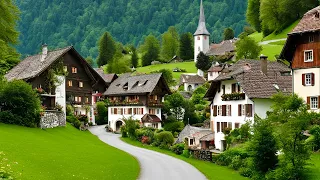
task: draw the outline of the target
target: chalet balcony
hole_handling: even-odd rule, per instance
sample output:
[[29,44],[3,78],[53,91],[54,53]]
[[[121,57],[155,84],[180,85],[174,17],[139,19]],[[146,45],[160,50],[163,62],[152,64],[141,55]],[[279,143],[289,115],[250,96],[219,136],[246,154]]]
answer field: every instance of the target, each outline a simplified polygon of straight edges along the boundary
[[237,93],[225,94],[221,96],[223,102],[224,101],[231,101],[244,100],[245,98],[245,93],[239,93],[235,92]]
[[163,103],[160,101],[153,101],[149,100],[148,105],[148,107],[163,107]]
[[118,100],[110,100],[110,102],[111,106],[142,106],[146,105],[138,100],[140,99],[134,99],[132,100],[122,100],[124,101]]

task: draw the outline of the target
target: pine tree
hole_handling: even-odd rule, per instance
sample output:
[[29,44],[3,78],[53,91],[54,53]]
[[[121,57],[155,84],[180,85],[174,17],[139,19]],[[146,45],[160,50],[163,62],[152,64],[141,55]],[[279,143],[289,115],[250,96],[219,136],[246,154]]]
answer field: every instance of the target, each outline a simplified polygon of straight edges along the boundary
[[179,52],[181,59],[186,60],[188,60],[193,59],[194,53],[193,42],[192,38],[192,34],[190,33],[183,33],[180,37],[180,41]]
[[141,51],[145,53],[144,54],[142,57],[142,66],[146,66],[150,65],[152,61],[158,61],[159,59],[160,49],[160,45],[158,39],[154,36],[150,34],[150,35],[146,37],[145,41],[141,48]]
[[97,61],[98,66],[102,66],[107,64],[111,62],[116,52],[116,44],[109,32],[105,32],[100,39],[99,44],[99,55]]
[[132,53],[131,58],[131,63],[134,68],[137,68],[138,64],[138,55],[137,54],[136,49],[133,45],[131,48]]
[[196,67],[201,70],[203,71],[207,71],[210,68],[211,64],[208,56],[206,56],[202,51],[198,54],[197,58]]
[[226,28],[224,31],[224,40],[229,40],[234,38],[234,30],[233,29],[229,27],[230,28]]

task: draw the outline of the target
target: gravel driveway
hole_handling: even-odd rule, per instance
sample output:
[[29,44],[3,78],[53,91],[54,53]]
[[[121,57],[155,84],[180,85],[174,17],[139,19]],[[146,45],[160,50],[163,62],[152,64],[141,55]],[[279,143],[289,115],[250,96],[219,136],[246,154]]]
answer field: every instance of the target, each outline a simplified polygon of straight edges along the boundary
[[99,137],[99,139],[108,144],[129,153],[138,159],[141,168],[140,175],[138,179],[143,180],[205,180],[206,178],[201,172],[191,165],[183,161],[170,156],[153,151],[141,148],[136,147],[123,142],[119,139],[120,135],[105,132],[104,126],[94,126],[89,129],[91,133]]

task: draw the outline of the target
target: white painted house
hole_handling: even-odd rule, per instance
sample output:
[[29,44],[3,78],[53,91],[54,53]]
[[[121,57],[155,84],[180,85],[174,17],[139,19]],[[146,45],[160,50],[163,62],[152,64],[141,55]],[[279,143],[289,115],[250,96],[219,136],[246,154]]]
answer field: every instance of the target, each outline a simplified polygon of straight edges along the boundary
[[195,74],[181,74],[180,79],[180,86],[183,86],[184,90],[184,91],[188,91],[189,92],[194,90],[198,87],[204,84],[206,81],[203,77]]
[[131,76],[128,74],[124,74],[114,81],[113,82],[108,89],[104,94],[109,100],[111,104],[108,108],[108,124],[110,128],[114,131],[119,131],[121,126],[125,123],[124,120],[125,119],[131,118],[140,122],[141,126],[152,127],[157,129],[161,129],[161,111],[163,104],[164,97],[166,94],[170,94],[170,90],[165,80],[161,74],[155,74],[143,75]]
[[289,61],[292,69],[293,79],[293,92],[302,98],[309,106],[310,110],[320,112],[320,56],[320,48],[320,38],[319,34],[320,30],[320,6],[319,6],[311,10],[306,13],[298,24],[288,35],[287,41],[280,55],[280,59],[285,59]]
[[262,56],[260,61],[258,60],[240,60],[231,67],[223,69],[221,73],[217,78],[213,80],[211,85],[205,96],[207,98],[211,101],[211,128],[215,133],[215,147],[218,149],[223,151],[225,148],[224,130],[227,128],[233,129],[241,127],[241,125],[249,121],[253,122],[255,114],[262,118],[266,118],[266,112],[269,111],[272,103],[270,97],[279,91],[286,93],[291,93],[292,78],[290,72],[292,71],[287,66],[281,63],[267,61],[267,56]]

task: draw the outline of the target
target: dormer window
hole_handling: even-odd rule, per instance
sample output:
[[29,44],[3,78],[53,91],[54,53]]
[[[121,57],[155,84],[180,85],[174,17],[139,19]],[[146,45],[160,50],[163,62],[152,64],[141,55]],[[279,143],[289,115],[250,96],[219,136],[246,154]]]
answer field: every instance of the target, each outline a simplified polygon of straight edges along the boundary
[[309,42],[314,42],[314,35],[310,35],[309,38]]
[[75,74],[77,73],[77,68],[76,67],[72,67],[72,73]]
[[126,90],[128,90],[128,83],[127,83],[123,85],[123,89]]
[[307,50],[305,51],[304,52],[304,62],[313,62],[313,50]]
[[316,18],[319,18],[320,16],[319,12],[316,12],[315,15]]

